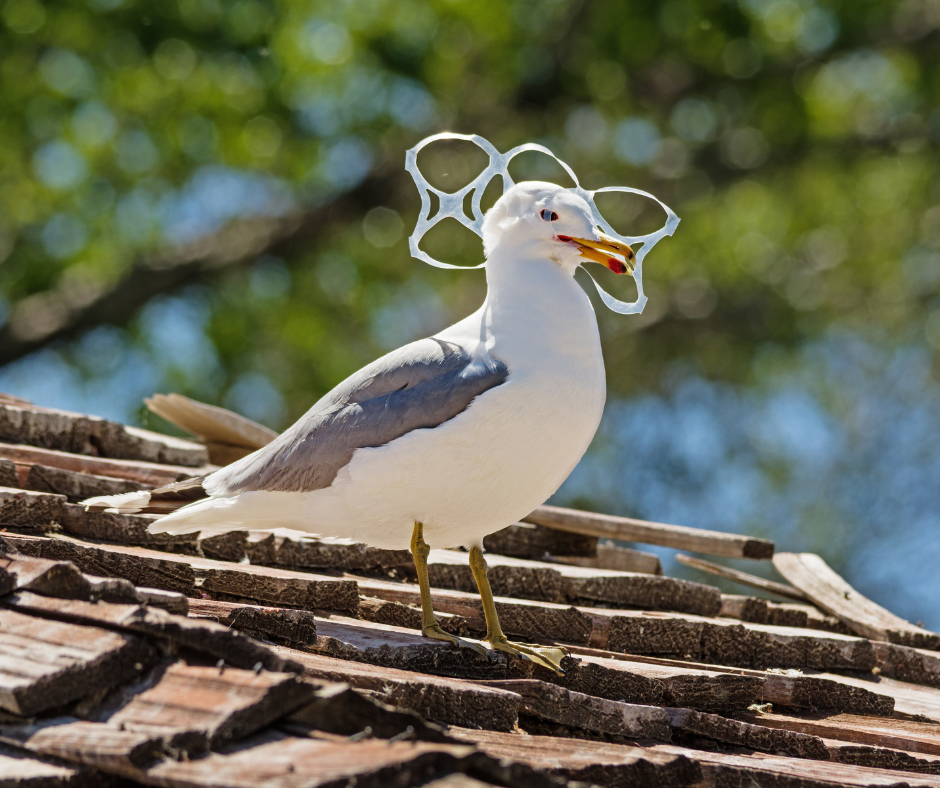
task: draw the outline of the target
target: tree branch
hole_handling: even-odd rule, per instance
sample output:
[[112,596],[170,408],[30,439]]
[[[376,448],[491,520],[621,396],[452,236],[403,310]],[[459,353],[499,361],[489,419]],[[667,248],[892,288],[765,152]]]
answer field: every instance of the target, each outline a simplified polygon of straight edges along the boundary
[[102,324],[125,325],[146,302],[156,295],[168,292],[202,275],[217,275],[222,271],[249,264],[263,254],[288,255],[293,249],[314,244],[333,226],[361,217],[365,212],[386,202],[402,178],[400,173],[389,174],[390,167],[378,170],[354,190],[323,206],[280,218],[249,219],[233,222],[217,233],[189,244],[141,258],[117,282],[102,285],[64,281],[52,289],[23,298],[12,307],[9,320],[0,329],[0,365],[8,364],[57,340],[70,339],[85,330]]

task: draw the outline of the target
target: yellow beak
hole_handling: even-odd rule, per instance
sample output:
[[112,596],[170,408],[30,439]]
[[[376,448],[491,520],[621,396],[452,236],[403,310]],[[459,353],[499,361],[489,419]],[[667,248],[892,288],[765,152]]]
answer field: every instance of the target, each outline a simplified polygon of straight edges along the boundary
[[[585,239],[566,236],[559,236],[559,240],[572,243],[577,246],[582,256],[588,260],[599,263],[616,273],[621,274],[629,272],[632,276],[635,269],[635,255],[631,247],[601,232],[599,239]],[[610,255],[616,255],[623,259],[618,259]]]

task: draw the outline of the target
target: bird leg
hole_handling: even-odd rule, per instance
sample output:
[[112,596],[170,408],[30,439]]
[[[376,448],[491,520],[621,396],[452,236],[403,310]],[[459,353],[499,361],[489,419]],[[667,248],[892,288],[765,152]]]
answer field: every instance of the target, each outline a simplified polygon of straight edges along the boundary
[[510,642],[501,629],[490,584],[486,574],[487,566],[481,548],[477,546],[471,548],[469,563],[479,590],[483,607],[486,627],[485,641],[494,649],[531,661],[561,675],[566,674],[561,667],[561,662],[568,652],[564,648],[540,646],[532,644]]
[[422,634],[429,638],[449,642],[456,646],[470,648],[485,656],[488,651],[480,644],[459,638],[443,631],[434,616],[427,565],[430,548],[423,538],[423,524],[415,521],[411,546],[411,550],[414,560],[418,578],[422,611]]

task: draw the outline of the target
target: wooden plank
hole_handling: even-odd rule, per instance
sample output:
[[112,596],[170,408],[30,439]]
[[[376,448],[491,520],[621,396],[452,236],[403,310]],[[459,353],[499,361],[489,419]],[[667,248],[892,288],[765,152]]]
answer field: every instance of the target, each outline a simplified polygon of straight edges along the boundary
[[747,712],[739,714],[738,718],[756,725],[793,731],[820,737],[836,738],[842,741],[892,748],[923,754],[940,755],[940,725],[935,724],[888,718],[863,717],[853,715],[803,714],[798,717],[778,714],[754,714]]
[[866,767],[940,775],[940,756],[916,754],[901,750],[845,742],[840,740],[821,738],[829,752],[829,759],[834,762]]
[[186,466],[155,463],[131,460],[119,460],[75,454],[54,450],[16,444],[0,443],[0,457],[13,461],[17,465],[33,466],[37,464],[84,473],[134,481],[151,487],[160,486],[217,470],[219,466],[207,465],[196,468]]
[[807,553],[780,553],[773,558],[775,568],[793,585],[801,590],[819,607],[843,621],[853,631],[868,638],[918,648],[940,649],[940,635],[911,624],[863,596],[836,573],[818,555]]
[[572,691],[612,700],[648,705],[688,706],[705,711],[721,711],[744,708],[760,699],[762,679],[724,673],[719,669],[700,670],[629,662],[594,656],[582,656],[580,660],[568,658],[562,663],[568,675],[559,676],[530,662],[508,657],[501,652],[490,652],[490,662],[470,650],[460,649],[424,638],[413,631],[334,616],[327,620],[318,620],[317,652],[342,659],[459,678],[492,680],[510,678],[534,678],[556,684]]
[[669,718],[664,710],[657,707],[619,702],[571,691],[559,686],[536,680],[527,679],[487,681],[488,686],[498,687],[518,693],[522,699],[520,711],[525,714],[572,728],[624,737],[665,741],[671,741]]
[[848,788],[940,788],[940,779],[936,776],[848,765],[823,761],[775,756],[761,753],[741,754],[689,749],[672,744],[654,744],[648,749],[665,754],[684,755],[695,760],[702,770],[704,778],[703,784],[710,786],[772,786],[776,788],[832,788],[839,785]]
[[154,660],[154,652],[141,638],[98,628],[42,619],[7,609],[0,609],[0,708],[19,715],[28,716],[69,703],[96,691],[113,687],[136,676]]
[[840,620],[821,611],[813,605],[792,602],[780,603],[748,596],[722,594],[722,607],[719,616],[727,618],[732,618],[751,623],[806,628],[842,634],[854,634]]
[[[555,640],[566,643],[589,643],[595,625],[591,616],[571,606],[498,596],[495,600],[502,627],[507,634],[518,637]],[[408,616],[402,610],[400,620],[377,623],[392,623],[414,629],[420,629],[420,593],[416,584],[390,582],[356,577],[361,594],[411,606],[412,615]],[[432,601],[436,612],[459,616],[466,624],[468,630],[485,634],[485,623],[480,598],[477,593],[432,588]]]
[[636,611],[620,611],[611,618],[606,648],[611,651],[672,656],[713,664],[759,668],[790,668],[843,669],[869,671],[876,666],[875,652],[870,641],[858,637],[804,629],[737,622],[729,619],[712,619],[675,613]]
[[619,655],[578,647],[569,647],[574,656],[583,654],[612,657],[627,662],[723,672],[760,679],[763,683],[760,693],[760,701],[795,708],[838,710],[849,713],[881,716],[892,715],[895,705],[894,698],[879,694],[863,686],[855,686],[818,675],[805,675],[800,671],[764,671],[740,668],[732,668],[677,660],[635,655]]
[[5,527],[14,526],[23,528],[41,530],[54,529],[66,500],[64,496],[22,490],[15,488],[0,488],[0,526]]
[[153,684],[132,695],[124,706],[106,720],[109,725],[128,730],[163,731],[168,746],[192,754],[219,748],[228,742],[246,737],[294,711],[313,699],[317,686],[290,673],[197,666],[176,662],[167,666],[154,680]]
[[[368,597],[361,597],[357,611],[357,618],[375,623],[403,627],[409,629],[422,630],[422,613],[419,607],[403,603]],[[443,630],[459,637],[467,637],[471,631],[468,619],[462,616],[444,612],[436,606],[435,617]],[[482,632],[477,624],[473,624],[477,631]]]
[[932,650],[918,649],[875,641],[873,645],[881,674],[885,676],[907,682],[940,688],[940,653]]
[[669,723],[675,732],[686,737],[704,737],[726,745],[801,758],[829,760],[829,749],[818,736],[786,729],[778,730],[714,714],[708,714],[688,709],[665,708]]
[[474,731],[455,728],[451,732],[456,739],[475,745],[493,758],[507,759],[547,771],[566,780],[574,780],[592,784],[624,786],[674,786],[691,785],[700,781],[701,773],[694,761],[684,755],[675,755],[658,752],[651,748],[643,748],[551,736],[540,736],[489,731]]
[[[559,564],[552,564],[490,554],[487,558],[488,576],[495,595],[569,604],[613,604],[655,610],[664,609],[713,616],[720,611],[720,592],[713,587],[673,578],[608,570],[595,570]],[[428,566],[432,586],[471,592],[477,589],[465,554],[449,550],[431,550]]]
[[0,547],[42,557],[73,561],[82,571],[96,575],[124,577],[136,585],[181,592],[191,596],[197,595],[197,591],[304,609],[355,610],[358,605],[358,591],[355,581],[283,569],[246,565],[239,565],[193,556],[159,552],[145,548],[125,545],[93,545],[68,537],[35,537],[7,534],[0,536]]
[[772,542],[757,538],[652,522],[550,506],[541,506],[523,519],[527,522],[576,533],[615,540],[657,545],[727,558],[769,559],[773,556],[774,546]]
[[595,557],[554,556],[554,561],[580,567],[600,570],[609,569],[627,572],[657,575],[662,575],[662,568],[659,558],[654,554],[628,548],[621,547],[611,543],[599,543]]
[[98,768],[110,772],[125,772],[148,765],[164,754],[165,740],[159,731],[129,730],[107,724],[81,720],[71,717],[61,717],[36,724],[5,728],[0,731],[0,737],[3,741],[15,744],[37,754]]
[[[868,641],[852,636],[704,618],[681,614],[574,607],[502,597],[496,597],[497,609],[505,631],[517,637],[553,640],[572,645],[588,644],[596,648],[640,654],[674,655],[711,664],[761,668],[802,668],[871,670],[875,665],[874,650]],[[410,606],[396,617],[369,620],[420,630],[419,591],[415,585],[357,578],[361,593]],[[460,616],[470,632],[484,633],[485,627],[478,595],[466,592],[432,589],[432,600],[436,611]]]
[[265,639],[291,646],[303,646],[315,644],[317,635],[316,620],[313,614],[303,610],[252,605],[205,599],[194,599],[189,604],[189,613],[191,617],[209,619],[230,628],[236,629],[252,637]]
[[352,662],[319,654],[280,647],[273,647],[283,658],[300,663],[305,677],[344,683],[368,691],[385,702],[399,708],[410,710],[426,718],[447,724],[507,731],[514,728],[518,720],[519,695],[515,693],[458,679],[429,675],[357,662]]
[[12,486],[42,492],[64,495],[71,502],[76,503],[90,497],[105,495],[114,495],[146,489],[152,489],[153,485],[144,485],[139,482],[123,479],[118,479],[39,464],[20,465],[24,476],[22,484],[14,482]]
[[317,620],[317,644],[311,644],[310,649],[324,655],[386,667],[465,679],[506,678],[506,654],[492,651],[490,659],[471,649],[454,647],[450,644],[425,638],[409,630],[332,615],[328,620]]
[[94,546],[68,537],[52,538],[5,533],[0,535],[0,550],[53,560],[70,561],[85,573],[97,576],[124,578],[136,586],[164,589],[192,596],[196,594],[195,585],[196,581],[195,572],[189,564],[176,560],[173,554],[156,553],[143,557],[137,555],[132,548],[100,545]]
[[204,446],[186,440],[126,426],[120,423],[96,417],[39,407],[0,403],[0,441],[23,444],[72,453],[197,467],[208,463],[208,454]]
[[391,571],[397,577],[416,579],[412,555],[406,550],[387,550],[376,548],[344,538],[316,537],[303,537],[291,538],[273,534],[253,532],[248,535],[247,554],[252,564],[302,569],[327,569],[388,577]]
[[[375,739],[352,742],[293,737],[271,732],[254,737],[238,746],[191,761],[164,761],[137,777],[151,785],[196,788],[286,788],[354,785],[358,788],[380,788],[424,784],[430,778],[473,768],[485,771],[484,759],[495,774],[501,771],[499,765],[465,745],[450,745],[421,742],[391,742]],[[533,788],[548,788],[547,783],[532,774]]]
[[277,433],[270,429],[228,410],[200,402],[176,393],[164,394],[157,393],[144,401],[150,411],[207,442],[213,442],[246,449],[253,451],[266,445],[277,437]]
[[5,459],[0,459],[0,487],[16,488],[21,487],[17,466],[12,461]]
[[126,579],[99,577],[82,574],[71,562],[50,560],[28,556],[0,554],[0,596],[15,590],[26,590],[47,596],[94,601],[143,604],[161,608],[173,613],[185,615],[188,611],[188,600],[180,594],[149,588],[137,588]]
[[21,589],[27,589],[42,593],[80,598],[87,597],[91,592],[90,584],[74,565],[65,561],[54,561],[26,556],[0,554],[0,596]]
[[779,583],[695,557],[679,553],[675,557],[679,563],[722,578],[759,590],[779,596],[785,599],[800,602],[809,602],[808,597],[802,592],[791,586]]
[[54,616],[63,619],[107,626],[168,640],[204,653],[237,667],[254,668],[259,665],[271,671],[298,670],[298,666],[286,663],[266,646],[228,627],[205,620],[172,615],[163,610],[142,606],[55,599],[26,592],[19,592],[2,600],[2,604],[17,611],[34,615]]
[[79,769],[56,762],[36,757],[13,748],[0,745],[0,788],[82,788],[93,785],[98,778],[87,770]]
[[659,665],[603,656],[580,654],[580,663],[563,678],[547,675],[547,671],[530,663],[514,660],[510,662],[510,672],[514,677],[541,678],[575,691],[610,699],[640,704],[685,707],[707,712],[724,713],[749,706],[760,699],[764,683],[763,679],[727,672],[720,668],[701,669]]
[[81,505],[69,503],[63,495],[7,488],[0,488],[0,521],[4,526],[43,533],[65,531],[89,539],[97,539],[143,545],[154,545],[173,551],[195,552],[197,534],[172,535],[168,534],[150,534],[147,529],[154,518],[147,516],[122,515],[101,511],[88,513]]
[[455,743],[442,727],[427,721],[411,711],[396,708],[368,695],[365,691],[353,689],[346,683],[332,682],[324,683],[318,682],[314,697],[291,714],[286,721],[281,723],[281,729],[293,732],[294,728],[288,730],[288,726],[298,725],[321,732],[342,736],[362,736],[363,731],[370,728],[372,736],[383,739],[412,737],[420,740],[444,743]]
[[846,686],[873,691],[893,699],[895,716],[918,719],[940,723],[940,689],[908,683],[880,675],[870,675],[862,678],[857,675],[843,675],[831,673],[823,673],[818,676]]
[[483,541],[483,546],[486,552],[521,558],[540,560],[548,556],[558,557],[563,556],[597,557],[598,538],[562,531],[528,523],[518,523],[486,536]]
[[83,539],[90,539],[153,547],[157,549],[173,552],[196,553],[198,533],[183,534],[151,533],[147,529],[156,517],[149,515],[136,515],[120,514],[104,511],[87,511],[78,504],[62,502],[58,522],[63,531]]

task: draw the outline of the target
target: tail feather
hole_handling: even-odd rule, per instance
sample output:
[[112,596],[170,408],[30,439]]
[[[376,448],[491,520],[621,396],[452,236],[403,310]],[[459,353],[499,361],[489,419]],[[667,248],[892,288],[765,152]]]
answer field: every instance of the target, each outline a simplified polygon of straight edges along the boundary
[[168,514],[190,503],[205,498],[208,494],[202,484],[205,477],[194,477],[150,491],[140,491],[108,496],[100,496],[81,501],[88,511],[103,511],[121,514]]

